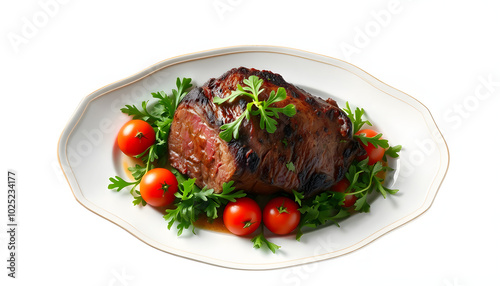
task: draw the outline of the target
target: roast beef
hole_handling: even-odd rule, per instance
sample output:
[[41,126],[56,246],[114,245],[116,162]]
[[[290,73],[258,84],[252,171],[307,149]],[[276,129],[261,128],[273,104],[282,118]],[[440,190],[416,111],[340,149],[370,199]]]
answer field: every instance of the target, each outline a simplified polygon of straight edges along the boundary
[[[278,74],[267,71],[241,67],[230,70],[217,79],[213,78],[202,86],[191,90],[180,103],[176,111],[168,139],[169,161],[172,166],[192,178],[196,178],[196,184],[200,187],[206,186],[214,189],[216,193],[221,193],[223,182],[234,181],[234,187],[256,194],[268,194],[280,191],[289,192],[296,190],[302,192],[308,197],[328,189],[342,178],[353,160],[363,150],[352,137],[352,125],[350,120],[333,99],[323,100],[287,82]],[[252,115],[249,121],[244,119],[240,127],[239,138],[226,142],[219,137],[222,125],[232,122],[245,111],[249,98],[242,95],[232,102],[226,102],[220,105],[213,103],[214,97],[227,97],[239,84],[244,86],[243,80],[253,75],[263,79],[263,91],[259,96],[259,100],[266,100],[271,92],[283,87],[288,95],[285,100],[275,103],[274,107],[283,107],[291,103],[295,106],[297,112],[293,117],[279,116],[276,132],[272,134],[260,128],[259,123],[260,117]]]

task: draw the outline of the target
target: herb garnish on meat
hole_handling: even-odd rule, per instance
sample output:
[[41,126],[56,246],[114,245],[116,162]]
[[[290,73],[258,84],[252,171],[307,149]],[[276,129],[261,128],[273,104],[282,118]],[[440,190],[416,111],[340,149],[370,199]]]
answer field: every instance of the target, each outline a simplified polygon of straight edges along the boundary
[[[270,133],[274,133],[277,128],[277,121],[271,117],[279,118],[279,113],[282,113],[289,117],[290,117],[296,114],[296,110],[294,104],[289,104],[283,108],[271,107],[270,106],[275,103],[284,100],[287,96],[286,91],[283,87],[279,87],[277,91],[272,90],[267,100],[259,101],[258,95],[265,90],[261,89],[263,80],[253,75],[242,81],[247,85],[245,86],[237,85],[237,89],[233,91],[230,95],[224,98],[216,97],[213,99],[214,103],[221,104],[227,101],[232,102],[238,97],[242,95],[250,97],[253,100],[247,104],[246,109],[237,119],[230,123],[225,124],[221,126],[220,138],[228,142],[233,138],[238,140],[239,136],[239,128],[244,118],[245,119],[250,120],[250,115],[260,115],[260,128],[263,129]],[[254,106],[258,109],[251,110]]]

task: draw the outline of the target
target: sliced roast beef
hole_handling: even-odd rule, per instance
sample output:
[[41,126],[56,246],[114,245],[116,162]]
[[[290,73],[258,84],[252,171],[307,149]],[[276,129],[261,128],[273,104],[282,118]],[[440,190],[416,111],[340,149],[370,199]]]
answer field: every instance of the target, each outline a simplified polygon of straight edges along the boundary
[[[196,179],[196,184],[201,187],[206,186],[220,193],[224,182],[234,181],[234,187],[256,194],[268,194],[280,191],[291,192],[295,190],[302,192],[308,197],[328,189],[342,178],[355,157],[364,151],[352,137],[352,126],[350,120],[333,99],[324,100],[288,83],[277,73],[241,67],[230,70],[217,79],[213,78],[203,85],[190,91],[181,102],[177,108],[171,128],[168,143],[169,160],[171,165],[182,173]],[[239,138],[226,142],[219,137],[222,125],[232,122],[245,111],[249,98],[242,96],[231,102],[226,102],[220,105],[213,103],[214,96],[223,98],[228,96],[251,75],[263,78],[262,92],[259,96],[259,100],[267,99],[270,93],[282,86],[288,94],[285,100],[275,103],[274,107],[283,107],[291,103],[295,106],[297,112],[293,117],[279,116],[276,133],[271,134],[259,127],[259,116],[251,116],[250,120],[244,119],[240,127]]]

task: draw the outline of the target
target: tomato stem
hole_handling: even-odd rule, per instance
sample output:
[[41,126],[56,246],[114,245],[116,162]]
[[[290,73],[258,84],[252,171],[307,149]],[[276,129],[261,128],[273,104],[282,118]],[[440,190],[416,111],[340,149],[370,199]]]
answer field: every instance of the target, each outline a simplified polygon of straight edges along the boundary
[[251,225],[255,223],[256,222],[248,221],[244,221],[243,224],[244,222],[244,227],[242,228],[247,228],[251,226]]
[[164,197],[166,192],[168,192],[168,188],[171,186],[165,182],[167,181],[164,181],[162,184],[161,189],[163,190],[163,194],[162,196]]
[[139,139],[146,138],[147,138],[143,133],[139,131],[139,132],[136,133],[135,137]]
[[288,209],[284,206],[285,200],[283,200],[281,206],[277,207],[276,207],[279,213],[279,214],[284,213],[290,213],[286,210]]

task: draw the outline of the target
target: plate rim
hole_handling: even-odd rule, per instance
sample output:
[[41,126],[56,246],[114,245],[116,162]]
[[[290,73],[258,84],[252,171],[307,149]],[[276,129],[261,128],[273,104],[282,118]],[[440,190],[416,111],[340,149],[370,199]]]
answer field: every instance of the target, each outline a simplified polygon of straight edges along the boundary
[[[151,65],[132,75],[106,85],[90,93],[82,99],[66,124],[59,138],[57,146],[57,156],[59,165],[69,186],[76,200],[83,206],[90,211],[122,228],[135,237],[150,246],[167,253],[197,261],[225,268],[247,270],[262,270],[282,268],[316,262],[341,256],[361,248],[373,241],[425,213],[431,206],[448,172],[450,159],[449,148],[438,126],[428,108],[420,101],[408,94],[385,83],[357,66],[340,59],[304,50],[281,46],[267,45],[236,45],[199,51],[171,57]],[[90,201],[86,199],[77,181],[74,177],[66,154],[68,141],[73,131],[78,125],[87,108],[92,101],[115,90],[132,84],[156,72],[174,65],[213,57],[252,52],[271,53],[288,55],[318,62],[343,69],[359,77],[372,86],[390,96],[400,100],[418,110],[423,116],[428,129],[431,133],[439,151],[440,165],[429,188],[425,199],[422,205],[414,211],[367,236],[360,241],[343,249],[312,256],[271,263],[244,263],[224,260],[175,248],[170,248],[153,240],[131,224],[116,215],[96,206]],[[65,168],[69,168],[71,173],[67,173]],[[389,90],[399,94],[390,94]],[[344,67],[336,65],[340,62]],[[415,102],[409,102],[401,97]]]

